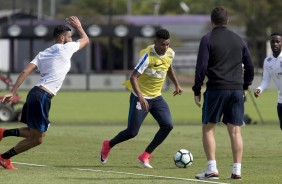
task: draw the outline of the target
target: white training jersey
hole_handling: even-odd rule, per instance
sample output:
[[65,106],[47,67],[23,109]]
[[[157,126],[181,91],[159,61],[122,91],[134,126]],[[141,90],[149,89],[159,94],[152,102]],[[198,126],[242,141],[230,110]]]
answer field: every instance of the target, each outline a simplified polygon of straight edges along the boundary
[[263,68],[263,78],[261,83],[258,88],[259,90],[260,88],[261,92],[265,89],[266,89],[269,84],[270,80],[270,78],[272,78],[278,90],[278,103],[282,103],[282,51],[279,56],[276,58],[272,55],[269,56],[265,58]]
[[34,85],[37,86],[42,86],[48,90],[54,95],[58,92],[61,87],[64,80],[71,67],[71,58],[74,53],[79,50],[80,43],[78,42],[67,42],[69,43],[61,44],[55,44],[41,52],[37,53],[39,54],[30,62],[36,65],[40,73],[40,78],[36,84]]

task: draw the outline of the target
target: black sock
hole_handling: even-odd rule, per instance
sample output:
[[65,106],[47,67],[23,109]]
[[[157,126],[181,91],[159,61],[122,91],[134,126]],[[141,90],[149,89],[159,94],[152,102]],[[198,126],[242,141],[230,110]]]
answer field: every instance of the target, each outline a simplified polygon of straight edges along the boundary
[[14,149],[14,148],[11,149],[1,155],[2,158],[5,159],[9,159],[14,156],[17,155],[17,154]]
[[19,136],[19,132],[20,134],[18,127],[17,129],[13,129],[5,130],[3,133],[3,137],[14,136]]

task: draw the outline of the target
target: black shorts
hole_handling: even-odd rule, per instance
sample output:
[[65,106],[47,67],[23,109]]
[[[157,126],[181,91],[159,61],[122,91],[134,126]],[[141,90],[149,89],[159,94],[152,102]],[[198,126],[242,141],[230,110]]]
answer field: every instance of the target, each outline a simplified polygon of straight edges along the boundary
[[203,124],[207,124],[208,122],[213,123],[217,123],[221,121],[221,117],[223,123],[230,123],[236,125],[243,125],[244,111],[244,91],[242,90],[207,90],[204,94],[204,102],[202,110],[202,122]]
[[40,131],[41,132],[46,132],[50,124],[48,117],[49,116],[49,112],[51,105],[51,101],[52,95],[51,95],[37,86],[36,86],[30,90],[27,96],[26,102],[25,103],[23,107],[22,113],[21,122],[25,123],[30,128],[36,129]]

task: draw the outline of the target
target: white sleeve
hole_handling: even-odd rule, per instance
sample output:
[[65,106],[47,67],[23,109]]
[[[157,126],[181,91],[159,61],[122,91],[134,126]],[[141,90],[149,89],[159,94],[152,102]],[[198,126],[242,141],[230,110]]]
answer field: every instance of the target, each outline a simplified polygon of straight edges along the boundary
[[138,63],[134,69],[136,70],[141,74],[143,73],[148,66],[149,65],[149,61],[148,54],[146,53],[140,58]]
[[265,89],[266,89],[269,84],[271,77],[270,73],[267,66],[265,65],[267,65],[267,61],[265,59],[263,67],[263,78],[260,85],[259,85],[258,89],[262,90],[261,91],[261,92]]
[[66,51],[72,54],[78,51],[80,46],[80,43],[78,42],[67,42],[68,43],[64,43],[66,44],[64,45],[66,50],[68,50]]
[[36,57],[29,63],[36,64],[34,65],[38,66],[38,55],[36,55]]

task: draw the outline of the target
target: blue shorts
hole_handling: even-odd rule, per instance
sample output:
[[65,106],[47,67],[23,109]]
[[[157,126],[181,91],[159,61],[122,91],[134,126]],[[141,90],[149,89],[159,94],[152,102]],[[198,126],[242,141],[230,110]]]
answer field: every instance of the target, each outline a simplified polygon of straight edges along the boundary
[[25,103],[23,107],[22,113],[21,122],[25,123],[30,128],[36,129],[40,131],[41,132],[46,132],[50,124],[49,119],[48,121],[49,112],[51,105],[51,101],[52,95],[51,95],[37,86],[36,86],[30,90],[27,96],[26,102]]
[[[154,118],[156,120],[160,127],[172,127],[173,125],[171,114],[168,105],[162,96],[158,96],[158,97],[151,99],[147,99],[149,106],[149,111]],[[141,109],[140,104],[137,97],[133,94],[131,92],[130,99],[130,106],[128,120],[128,129],[134,134],[138,132],[141,126],[141,125],[148,114],[149,113],[142,110]]]
[[244,111],[244,91],[242,90],[207,90],[204,94],[204,102],[202,110],[202,122],[203,124],[207,124],[208,122],[212,123],[216,123],[220,122],[222,117],[222,122],[226,124],[229,123],[235,125],[243,125]]

